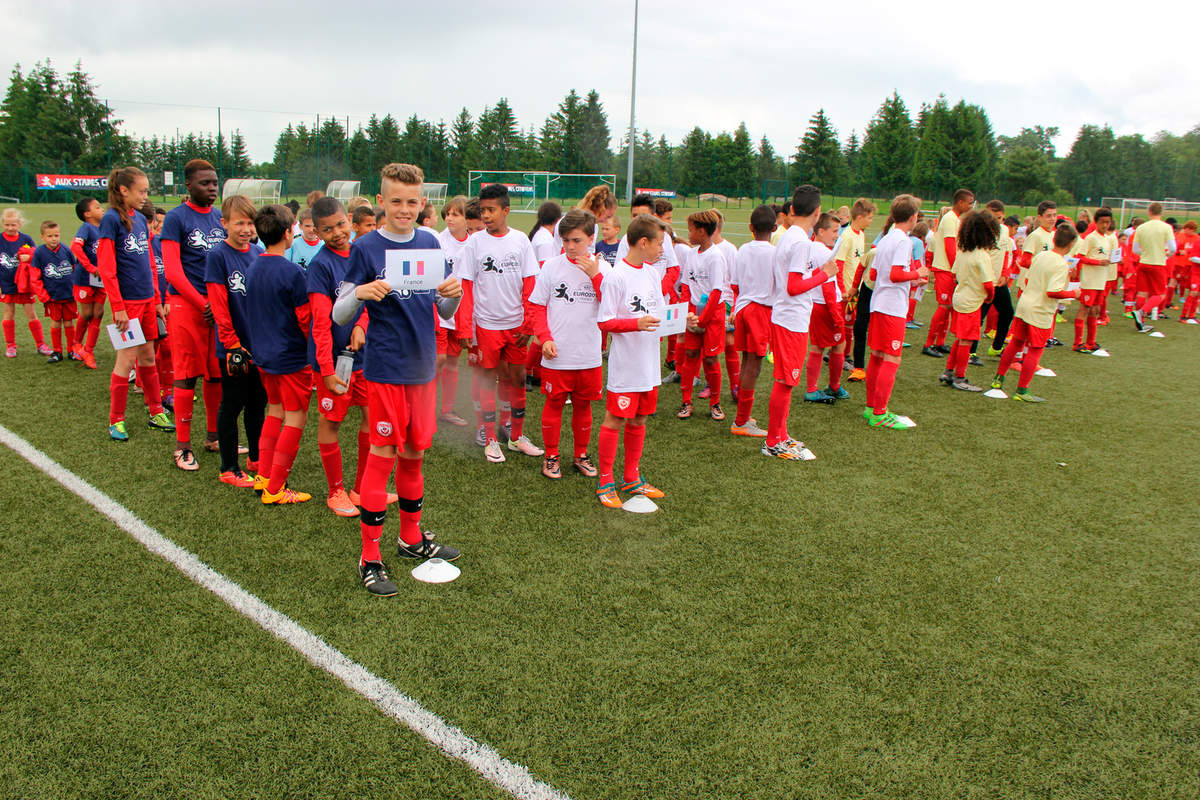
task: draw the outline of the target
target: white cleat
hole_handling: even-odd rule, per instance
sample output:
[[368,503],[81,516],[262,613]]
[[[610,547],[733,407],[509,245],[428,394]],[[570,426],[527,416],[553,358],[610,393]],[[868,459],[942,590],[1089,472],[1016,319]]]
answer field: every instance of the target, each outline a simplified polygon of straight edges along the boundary
[[796,460],[807,461],[812,461],[816,460],[815,454],[804,445],[804,443],[793,439],[786,442],[787,445],[796,456]]
[[538,447],[531,442],[525,434],[516,439],[510,439],[507,446],[510,451],[519,452],[528,456],[543,456],[544,450]]
[[484,450],[487,461],[494,463],[502,463],[507,460],[499,444],[494,438],[488,441]]

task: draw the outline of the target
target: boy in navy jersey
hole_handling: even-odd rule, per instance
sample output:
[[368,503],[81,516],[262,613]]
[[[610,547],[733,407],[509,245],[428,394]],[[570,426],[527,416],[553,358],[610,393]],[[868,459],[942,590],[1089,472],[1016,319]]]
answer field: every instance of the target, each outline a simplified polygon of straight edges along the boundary
[[[161,235],[166,212],[148,201],[141,211],[146,218],[149,231],[151,254],[154,262],[157,288],[161,297],[166,298],[169,285],[166,280],[162,254],[162,240]],[[155,357],[164,408],[170,410],[174,409],[173,392],[173,371],[170,347],[168,337],[164,335],[155,340]]]
[[[206,280],[209,299],[218,333],[217,354],[222,382],[222,394],[218,412],[217,429],[221,464],[218,477],[222,483],[241,488],[253,488],[260,458],[259,443],[267,402],[266,393],[250,352],[253,346],[247,314],[246,279],[260,253],[251,246],[256,210],[252,201],[244,195],[235,195],[222,202],[222,223],[227,233],[225,241],[209,251],[206,260]],[[244,413],[243,422],[247,437],[248,475],[240,469],[237,424],[239,413]]]
[[384,226],[357,239],[351,251],[348,270],[331,317],[340,326],[351,322],[364,302],[368,303],[370,340],[365,353],[363,373],[367,385],[370,450],[361,486],[361,527],[362,549],[357,571],[367,591],[378,596],[396,595],[397,587],[389,578],[380,553],[379,540],[386,517],[386,481],[394,467],[401,521],[397,555],[403,558],[440,558],[452,561],[460,555],[457,549],[435,542],[432,532],[421,532],[420,521],[424,489],[422,453],[430,447],[436,427],[436,354],[434,308],[444,320],[453,316],[462,293],[458,279],[451,277],[442,282],[435,291],[393,290],[383,278],[390,251],[439,249],[437,237],[426,229],[415,228],[417,218],[426,201],[422,190],[424,173],[413,165],[392,163],[382,169],[381,192],[376,199],[385,209]]
[[89,369],[96,369],[94,350],[103,316],[104,306],[107,299],[98,270],[97,249],[99,238],[98,225],[106,209],[95,199],[88,197],[78,201],[75,210],[81,224],[71,244],[71,250],[78,263],[73,275],[74,296],[78,304],[78,317],[70,342],[68,359],[82,361]]
[[73,292],[73,275],[76,259],[68,248],[61,245],[61,232],[57,221],[42,222],[40,231],[43,244],[36,249],[33,256],[33,270],[31,277],[36,295],[43,302],[46,316],[49,320],[53,351],[46,362],[51,364],[63,361],[63,328],[75,319],[77,315]]
[[269,204],[257,212],[254,223],[259,239],[266,248],[246,277],[247,318],[254,337],[251,345],[254,361],[259,367],[269,403],[267,416],[260,437],[260,464],[255,488],[262,486],[261,503],[279,505],[307,502],[312,495],[286,488],[286,482],[298,451],[312,391],[312,372],[307,363],[307,341],[311,323],[310,304],[302,268],[283,257],[291,242],[292,217],[288,208]]
[[207,252],[226,238],[220,213],[213,205],[218,196],[218,176],[209,162],[194,158],[185,165],[185,184],[190,198],[166,215],[161,236],[165,275],[169,286],[166,300],[170,310],[167,320],[169,338],[171,342],[176,423],[176,447],[173,458],[176,466],[184,471],[196,471],[199,467],[191,448],[190,438],[196,380],[203,376],[208,440],[216,441],[216,419],[220,398],[219,370],[215,359],[213,319],[207,296],[205,269]]

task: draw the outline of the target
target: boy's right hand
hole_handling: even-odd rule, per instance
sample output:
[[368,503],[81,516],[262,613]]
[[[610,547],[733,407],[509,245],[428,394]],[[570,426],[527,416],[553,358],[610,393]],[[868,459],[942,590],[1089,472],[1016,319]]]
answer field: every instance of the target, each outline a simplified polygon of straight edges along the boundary
[[838,269],[835,259],[831,258],[820,268],[827,276],[831,277],[837,274]]
[[339,378],[335,373],[331,375],[323,376],[323,379],[326,389],[331,392],[337,394],[345,393],[349,388],[349,384]]
[[638,318],[638,331],[653,331],[658,328],[660,321],[658,318],[651,315],[646,315]]
[[355,290],[355,297],[360,300],[369,301],[382,301],[391,291],[391,286],[385,281],[381,279],[375,281],[357,286]]
[[576,262],[576,266],[586,274],[590,278],[594,277],[599,271],[599,265],[598,256],[588,254],[580,257]]
[[919,279],[927,282],[931,272],[930,268],[922,266],[917,269]]
[[553,339],[542,343],[542,354],[544,358],[550,359],[554,359],[558,357],[557,349]]
[[129,321],[128,313],[123,310],[113,312],[113,319],[119,332],[123,333],[127,330]]

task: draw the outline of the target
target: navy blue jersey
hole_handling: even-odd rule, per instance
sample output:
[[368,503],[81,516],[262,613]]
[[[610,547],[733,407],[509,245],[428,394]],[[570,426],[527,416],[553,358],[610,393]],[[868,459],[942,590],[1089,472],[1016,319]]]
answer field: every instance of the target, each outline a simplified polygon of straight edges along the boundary
[[78,261],[68,248],[60,243],[56,249],[52,250],[44,244],[37,248],[33,257],[33,265],[39,271],[41,281],[51,300],[58,301],[73,301],[73,273]]
[[21,232],[11,239],[6,235],[0,234],[0,294],[17,294],[16,275],[19,263],[18,252],[24,246],[34,247],[34,242],[28,234]]
[[[414,292],[406,290],[393,290],[384,300],[367,302],[370,325],[364,360],[364,376],[370,381],[389,384],[419,385],[430,381],[435,377],[436,353],[434,310],[435,291]],[[358,285],[378,280],[384,275],[387,250],[400,249],[441,249],[437,237],[426,229],[418,228],[411,239],[405,242],[396,241],[395,236],[382,230],[373,231],[355,240],[350,257],[346,281]]]
[[616,262],[618,249],[620,245],[619,241],[610,245],[601,240],[596,242],[595,250],[595,254],[608,262],[609,266],[615,266]]
[[[309,263],[307,269],[307,288],[309,295],[318,294],[328,297],[331,305],[336,301],[341,284],[345,281],[349,263],[349,251],[338,252],[326,247],[320,249]],[[330,358],[335,359],[348,346],[355,323],[361,318],[363,312],[361,308],[353,319],[345,325],[340,325],[328,319],[332,342]],[[316,356],[316,336],[309,338],[308,354],[310,366],[320,373],[321,369]],[[362,369],[363,354],[361,349],[354,355],[354,370]],[[316,316],[317,312],[314,306],[314,334],[317,323]]]
[[[193,205],[189,200],[171,210],[165,216],[161,235],[163,240],[179,243],[180,259],[186,278],[202,296],[206,296],[205,276],[207,252],[225,240],[226,232],[221,223],[221,211],[214,207],[205,208]],[[169,294],[179,294],[172,286]]]
[[162,253],[162,240],[161,236],[151,237],[150,244],[151,252],[154,263],[156,279],[156,285],[161,296],[165,299],[168,287],[165,274],[165,270]]
[[[209,251],[206,261],[205,282],[225,285],[232,327],[243,348],[253,352],[252,336],[247,313],[247,278],[261,251],[251,247],[241,251],[225,242]],[[218,336],[217,351],[219,358],[224,358],[225,348]]]
[[246,297],[247,319],[254,332],[251,352],[255,362],[262,371],[273,374],[287,374],[299,371],[306,366],[308,349],[307,342],[309,331],[301,329],[295,310],[308,303],[307,288],[303,269],[282,256],[265,254],[258,256],[246,279]]
[[[92,223],[84,222],[76,233],[74,238],[80,242],[86,256],[93,266],[97,266],[97,251],[99,240],[99,228]],[[98,288],[102,287],[102,282],[98,274],[90,273],[78,260],[73,275],[73,282],[75,286],[89,286]]]
[[99,239],[113,241],[118,287],[121,298],[126,301],[143,301],[153,299],[155,295],[147,225],[144,217],[138,210],[129,213],[133,230],[126,230],[116,210],[110,207],[104,215],[99,226]]

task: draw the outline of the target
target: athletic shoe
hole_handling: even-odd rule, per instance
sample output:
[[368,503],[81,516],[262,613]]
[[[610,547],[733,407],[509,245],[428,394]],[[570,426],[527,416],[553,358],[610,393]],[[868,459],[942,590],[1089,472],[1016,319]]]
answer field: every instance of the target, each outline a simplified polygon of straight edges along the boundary
[[1031,394],[1028,388],[1023,389],[1019,388],[1014,394],[1013,399],[1025,402],[1034,403],[1039,403],[1046,402],[1044,398]]
[[716,403],[710,406],[710,416],[713,421],[725,421],[726,416],[720,404]]
[[1094,352],[1094,348],[1081,344],[1073,346],[1072,351],[1083,354],[1090,354]]
[[676,370],[672,370],[663,378],[662,383],[665,384],[678,383],[682,380],[680,375]]
[[877,416],[869,422],[872,427],[899,430],[906,430],[915,427],[907,421],[890,412],[885,413]]
[[960,378],[956,377],[952,383],[952,388],[959,390],[970,392],[982,392],[983,388],[968,382],[965,377]]
[[203,446],[205,451],[210,452],[219,452],[220,448],[218,440],[211,440],[205,439]]
[[351,518],[359,516],[359,509],[351,501],[348,494],[344,488],[340,488],[327,497],[327,506],[336,515],[340,517]]
[[623,504],[616,490],[615,484],[611,482],[599,486],[596,490],[596,494],[599,501],[602,505],[608,508],[621,508]]
[[[351,502],[356,506],[361,508],[360,496],[358,492],[350,490],[348,496]],[[385,499],[385,505],[389,506],[398,502],[398,495],[394,493],[387,493]]]
[[85,366],[89,369],[97,369],[97,363],[93,352],[86,350],[82,350],[82,360]]
[[948,356],[952,352],[951,348],[943,344],[939,344],[932,348],[937,351],[940,356]]
[[250,474],[253,475],[258,473],[258,463],[254,461],[247,459],[246,462],[245,471]]
[[705,388],[699,393],[698,397],[701,399],[709,399],[712,393],[709,387],[705,386]]
[[620,491],[633,495],[639,495],[654,499],[661,499],[665,497],[665,493],[649,484],[642,476],[637,481],[629,482],[624,482],[620,487]]
[[803,442],[789,438],[783,442],[796,456],[795,460],[808,461],[816,460],[815,454],[807,448]]
[[766,431],[757,426],[755,418],[749,418],[745,424],[741,425],[733,424],[730,430],[733,435],[756,438],[763,438],[767,435]]
[[218,477],[219,482],[239,488],[254,488],[256,480],[240,470],[239,469],[222,471]]
[[855,367],[851,372],[847,380],[853,382],[861,382],[865,381],[866,373],[864,369]]
[[767,363],[774,365],[774,356],[773,351],[769,351],[766,357]]
[[831,387],[827,387],[823,390],[827,395],[836,400],[842,400],[849,399],[851,395],[844,387],[839,386],[836,390]]
[[873,408],[869,406],[866,406],[862,414],[863,418],[869,421],[874,416]]
[[61,352],[53,351],[48,358],[47,361],[48,364],[54,364],[62,362],[64,360]]
[[248,446],[242,445],[237,446],[237,455],[246,455],[250,452]]
[[507,446],[510,451],[519,452],[528,456],[542,456],[544,452],[543,449],[533,444],[525,434],[515,439],[510,439]]
[[584,456],[576,457],[573,462],[573,467],[584,476],[593,478],[598,476],[598,471],[589,457],[585,454]]
[[397,553],[400,557],[410,559],[439,558],[445,561],[453,561],[460,557],[461,553],[457,548],[435,542],[435,534],[431,531],[424,531],[420,543],[410,545],[401,541],[397,541]]
[[1004,376],[997,375],[991,380],[990,387],[992,389],[1003,389]]
[[122,420],[115,423],[111,424],[109,428],[110,438],[115,441],[120,442],[127,442],[129,437],[128,437],[124,420]]
[[1193,325],[1195,325],[1200,324],[1194,317],[1186,320],[1186,324]]
[[1046,346],[1049,347],[1058,347],[1065,346],[1063,342],[1054,337],[1050,337],[1047,341]]
[[989,330],[985,332],[985,337],[989,339],[995,339],[996,330]]
[[266,489],[269,483],[269,478],[262,474],[256,472],[254,479],[254,484],[253,488],[255,492],[261,495]]
[[942,355],[936,346],[927,346],[922,348],[921,353],[924,355],[937,358],[940,358]]
[[487,443],[487,437],[484,425],[480,425],[477,430],[475,438],[475,444],[481,447],[486,447]]
[[438,416],[438,420],[457,427],[464,427],[468,425],[467,420],[461,417],[452,411],[447,411]]
[[506,459],[502,451],[499,443],[495,439],[489,440],[485,448],[485,456],[486,460],[492,463],[504,463]]
[[525,388],[526,392],[536,391],[539,387],[539,381],[528,375],[525,378]]
[[398,588],[388,575],[384,564],[380,562],[363,562],[358,567],[358,573],[361,581],[368,592],[373,595],[383,597],[395,596],[398,592]]
[[684,402],[676,415],[678,419],[689,419],[692,415],[693,411],[693,407],[691,403]]
[[311,495],[307,493],[290,489],[285,486],[278,493],[273,494],[264,488],[261,495],[261,503],[269,505],[280,505],[304,503],[311,500]]
[[983,366],[984,363],[980,357],[976,354],[972,353],[969,358],[968,365],[975,366]]
[[910,321],[905,324],[906,329],[915,330],[913,329],[918,329],[922,326],[914,321]]
[[159,430],[165,432],[172,432],[176,430],[175,426],[171,421],[167,414],[163,412],[160,412],[151,416],[147,424],[149,428]]
[[1135,319],[1133,312],[1129,311],[1127,311],[1122,314],[1123,318],[1130,319]]
[[760,452],[764,455],[785,460],[801,460],[799,454],[791,448],[786,440],[773,445],[769,446],[764,442]]
[[1057,312],[1055,319],[1055,324],[1059,324],[1067,321],[1061,312]]
[[161,402],[165,410],[174,413],[174,399],[172,393],[168,393],[161,398]]
[[43,342],[43,343],[37,346],[37,351],[39,355],[45,356],[49,356],[54,352],[51,347]]
[[78,345],[68,348],[66,358],[70,361],[83,361],[82,352]]
[[1100,317],[1097,323],[1100,326],[1107,326],[1111,323],[1109,317],[1105,316],[1104,317]]
[[188,448],[179,448],[174,451],[173,458],[175,466],[181,470],[186,471],[195,471],[199,470],[199,465],[192,451]]
[[987,353],[989,357],[997,358],[1003,355],[1003,349],[997,349],[993,347],[989,347]]
[[736,405],[739,399],[739,388],[735,386],[730,386],[730,394],[734,404]]
[[1146,327],[1144,323],[1144,314],[1141,310],[1136,309],[1130,314],[1126,314],[1127,317],[1132,318],[1135,324],[1135,329],[1140,332],[1146,331]]
[[806,392],[804,396],[804,401],[811,403],[833,404],[835,399],[820,389],[812,392]]
[[17,357],[18,351],[16,345],[10,345],[6,347],[5,356],[8,358],[13,358]]
[[511,440],[511,421],[502,425],[496,425],[496,440],[502,444],[508,444]]
[[953,384],[955,377],[954,371],[950,369],[946,369],[938,376],[939,383],[949,386]]
[[542,474],[546,477],[552,479],[561,479],[562,474],[558,456],[548,456],[543,459]]

